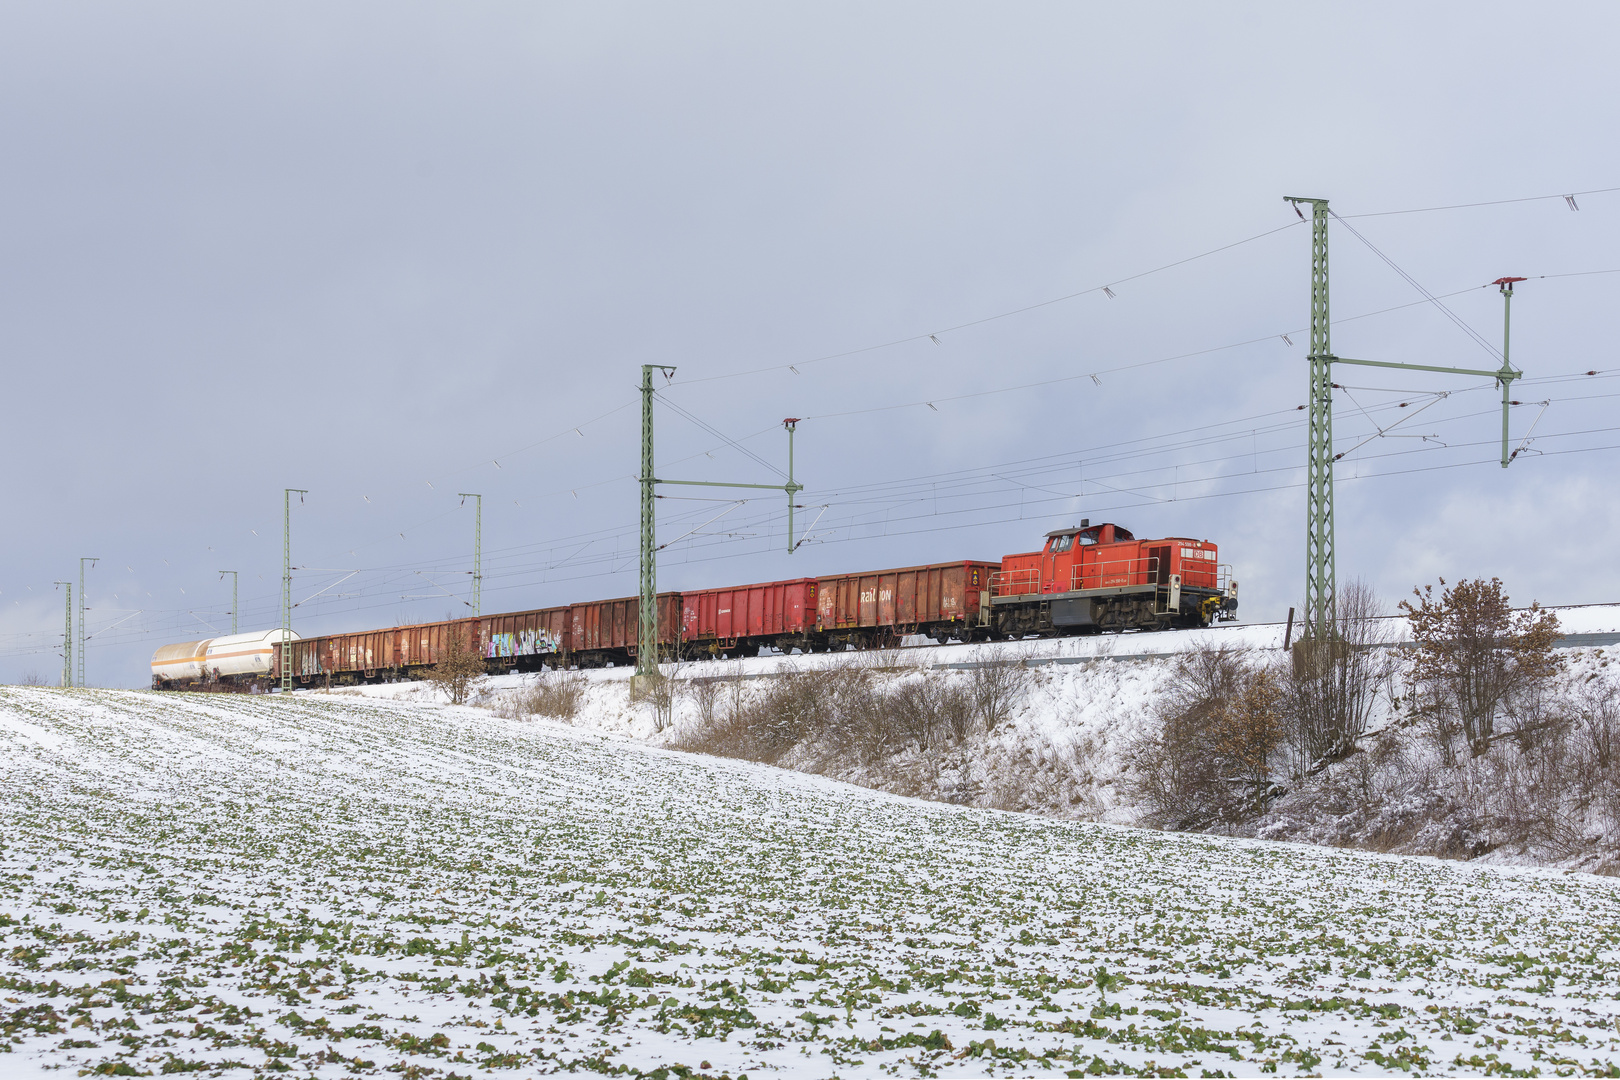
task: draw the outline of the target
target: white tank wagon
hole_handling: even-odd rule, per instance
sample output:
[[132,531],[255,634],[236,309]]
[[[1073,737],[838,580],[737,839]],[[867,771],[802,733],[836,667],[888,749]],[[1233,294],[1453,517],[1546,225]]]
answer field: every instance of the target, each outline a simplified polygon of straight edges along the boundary
[[[212,687],[249,689],[253,684],[267,682],[274,672],[277,651],[281,646],[284,631],[275,629],[162,646],[153,654],[152,668],[153,689],[172,689]],[[290,633],[291,640],[299,640],[297,633]]]
[[157,649],[152,658],[151,666],[154,689],[163,689],[165,684],[188,684],[202,681],[207,648],[211,640],[198,641],[163,645]]

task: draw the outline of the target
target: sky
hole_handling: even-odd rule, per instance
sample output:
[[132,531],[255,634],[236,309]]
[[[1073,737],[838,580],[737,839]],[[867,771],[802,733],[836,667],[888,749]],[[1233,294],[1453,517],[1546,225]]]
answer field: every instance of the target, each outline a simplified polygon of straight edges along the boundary
[[1214,541],[1239,582],[1243,621],[1279,620],[1304,597],[1306,365],[1311,235],[1283,196],[1329,198],[1334,353],[1347,357],[1482,369],[1499,367],[1503,308],[1493,279],[1522,275],[1513,303],[1512,467],[1500,468],[1500,396],[1488,378],[1336,366],[1337,577],[1365,579],[1390,607],[1420,583],[1497,575],[1515,602],[1620,602],[1615,485],[1620,369],[1608,323],[1620,285],[1620,94],[1612,58],[1620,9],[1602,4],[847,4],[16,4],[0,7],[0,296],[6,403],[0,681],[59,680],[65,582],[85,571],[88,683],[140,687],[157,646],[229,631],[233,569],[242,630],[280,625],[284,489],[292,488],[293,628],[305,634],[433,620],[469,612],[477,492],[482,497],[483,611],[518,610],[635,593],[642,364],[663,364],[654,416],[661,478],[782,484],[791,415],[799,496],[790,556],[784,495],[749,489],[661,488],[659,587],[693,588],[1023,552],[1081,518]]

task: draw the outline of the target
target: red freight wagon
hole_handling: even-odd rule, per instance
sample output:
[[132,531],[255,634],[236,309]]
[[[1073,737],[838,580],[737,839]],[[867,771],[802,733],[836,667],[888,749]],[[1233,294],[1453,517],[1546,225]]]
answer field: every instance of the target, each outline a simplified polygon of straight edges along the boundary
[[[582,667],[600,666],[609,662],[626,663],[635,657],[639,635],[639,598],[632,597],[570,605],[568,609],[568,633],[565,646],[573,661]],[[658,610],[658,640],[661,653],[674,654],[681,625],[681,596],[677,593],[660,593],[657,598]]]
[[920,633],[943,640],[947,635],[967,642],[977,633],[982,598],[987,598],[992,576],[1001,568],[997,563],[963,561],[819,578],[818,631],[828,643],[867,644],[909,633]]
[[1051,531],[1042,550],[1005,556],[992,586],[992,625],[998,633],[1060,632],[1065,629],[1163,628],[1175,625],[1203,626],[1219,614],[1236,610],[1236,590],[1218,561],[1215,543],[1185,538],[1138,540],[1128,530],[1110,523],[1094,526],[1082,521],[1081,527]]
[[767,645],[785,650],[796,647],[807,650],[815,646],[817,580],[806,578],[682,593],[681,639],[684,651],[704,650],[716,652]]

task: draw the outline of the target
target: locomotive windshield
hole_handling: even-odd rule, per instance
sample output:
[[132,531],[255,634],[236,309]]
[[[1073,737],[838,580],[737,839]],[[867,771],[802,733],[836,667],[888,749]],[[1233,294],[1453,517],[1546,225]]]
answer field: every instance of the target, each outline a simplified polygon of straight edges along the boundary
[[1070,550],[1074,538],[1073,534],[1065,534],[1057,537],[1053,539],[1051,547],[1051,553],[1058,554],[1066,552]]

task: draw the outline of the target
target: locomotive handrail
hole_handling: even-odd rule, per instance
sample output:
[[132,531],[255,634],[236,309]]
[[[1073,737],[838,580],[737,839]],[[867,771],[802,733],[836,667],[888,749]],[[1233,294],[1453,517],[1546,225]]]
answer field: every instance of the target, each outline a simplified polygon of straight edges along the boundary
[[[1161,557],[1156,555],[1088,562],[1071,567],[1068,591],[1083,591],[1088,580],[1096,582],[1093,587],[1115,587],[1133,585],[1168,584],[1159,580]],[[1016,570],[995,572],[990,577],[991,596],[1004,597],[1039,594],[1041,590],[1040,567],[1027,567]],[[1183,563],[1183,584],[1198,587],[1221,587],[1216,566],[1194,566]],[[1201,577],[1216,577],[1216,581],[1206,585],[1196,580]]]
[[[989,576],[992,597],[1021,595],[1038,593],[1040,584],[1038,566],[1011,571],[996,571]],[[1027,587],[1016,587],[1028,584]]]
[[1073,567],[1071,571],[1070,591],[1080,591],[1085,588],[1084,580],[1088,578],[1095,580],[1100,587],[1114,587],[1122,585],[1158,584],[1158,556],[1147,556],[1136,558],[1099,561]]

